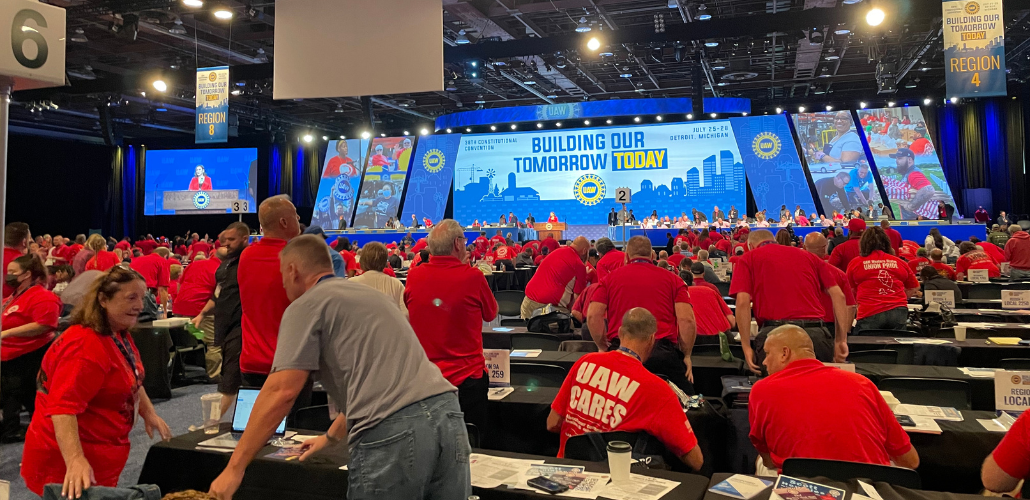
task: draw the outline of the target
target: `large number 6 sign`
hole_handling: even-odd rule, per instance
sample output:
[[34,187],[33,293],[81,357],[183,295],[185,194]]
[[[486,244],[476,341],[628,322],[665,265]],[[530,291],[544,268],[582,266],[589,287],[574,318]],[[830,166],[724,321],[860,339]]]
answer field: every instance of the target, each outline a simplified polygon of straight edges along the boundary
[[[14,17],[11,38],[13,53],[18,63],[27,68],[38,69],[46,63],[48,55],[48,45],[42,34],[35,28],[26,24],[26,21],[32,20],[39,28],[48,28],[47,22],[41,13],[29,9],[20,10]],[[33,41],[37,48],[37,53],[34,59],[29,58],[25,55],[24,46],[25,41]]]

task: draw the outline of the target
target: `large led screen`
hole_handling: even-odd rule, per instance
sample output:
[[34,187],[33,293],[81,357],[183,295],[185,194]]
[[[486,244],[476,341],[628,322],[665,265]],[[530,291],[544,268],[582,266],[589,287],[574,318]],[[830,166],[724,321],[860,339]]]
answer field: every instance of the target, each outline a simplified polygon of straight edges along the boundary
[[329,229],[342,229],[348,227],[353,216],[355,203],[361,180],[361,167],[365,161],[369,140],[351,139],[349,140],[329,141],[315,202],[311,225]]
[[843,212],[855,209],[866,209],[871,202],[876,207],[882,200],[859,134],[850,111],[803,113],[791,115],[805,156],[808,170],[815,185],[817,195],[822,207],[822,214],[829,217],[833,211]]
[[414,139],[409,136],[372,139],[371,150],[365,164],[365,168],[353,226],[357,228],[384,228],[389,220],[398,216],[402,192],[407,178]]
[[255,203],[257,148],[252,148],[229,149],[146,150],[145,158],[144,215],[219,214],[232,213],[232,204],[240,199],[245,202],[247,212],[257,212]]
[[743,158],[746,174],[758,210],[766,210],[771,218],[779,218],[780,209],[784,207],[792,214],[798,206],[807,214],[815,213],[816,208],[806,176],[796,149],[787,119],[783,114],[735,118],[730,119]]
[[411,165],[410,179],[404,197],[402,223],[410,227],[413,214],[421,224],[426,218],[436,223],[444,217],[447,201],[451,193],[455,162],[461,138],[460,134],[439,134],[420,138]]
[[938,215],[938,202],[943,201],[954,206],[954,200],[933,143],[930,139],[921,109],[917,107],[898,107],[860,111],[859,116],[869,144],[875,166],[882,182],[896,218],[907,220],[920,218],[936,219]]
[[618,205],[614,202],[615,190],[621,186],[633,189],[631,208],[639,220],[654,212],[661,216],[678,217],[684,214],[689,217],[693,208],[710,215],[716,205],[725,213],[734,205],[741,213],[746,210],[746,190],[744,166],[728,119],[691,123],[562,131],[540,131],[462,136],[455,165],[453,202],[455,219],[464,225],[480,220],[492,221],[512,211],[523,221],[531,213],[537,221],[545,221],[552,211],[561,222],[572,224],[605,224],[608,211]]

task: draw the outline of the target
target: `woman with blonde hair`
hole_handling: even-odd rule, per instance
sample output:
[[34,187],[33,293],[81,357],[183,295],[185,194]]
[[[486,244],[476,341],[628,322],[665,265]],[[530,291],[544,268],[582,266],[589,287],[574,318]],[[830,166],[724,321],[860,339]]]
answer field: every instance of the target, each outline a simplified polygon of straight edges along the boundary
[[360,266],[363,271],[361,275],[349,279],[354,282],[363,284],[379,291],[391,299],[400,309],[404,316],[408,318],[408,311],[405,305],[404,298],[405,286],[396,278],[387,275],[382,272],[388,265],[389,252],[381,242],[369,242],[362,247],[361,252]]
[[152,438],[156,430],[165,441],[171,438],[170,428],[156,412],[143,386],[144,372],[139,354],[129,333],[143,309],[146,285],[142,275],[120,264],[96,279],[72,315],[72,325],[51,346],[45,355],[39,372],[34,414],[27,433],[22,459],[21,473],[29,490],[42,496],[44,484],[61,483],[63,497],[77,498],[92,485],[115,487],[129,455],[130,447],[129,435],[137,415],[142,418],[146,432]]
[[85,266],[85,270],[93,270],[106,271],[121,262],[121,258],[115,253],[107,250],[107,243],[103,236],[99,234],[92,234],[87,240],[85,246],[93,252],[93,256],[88,260]]

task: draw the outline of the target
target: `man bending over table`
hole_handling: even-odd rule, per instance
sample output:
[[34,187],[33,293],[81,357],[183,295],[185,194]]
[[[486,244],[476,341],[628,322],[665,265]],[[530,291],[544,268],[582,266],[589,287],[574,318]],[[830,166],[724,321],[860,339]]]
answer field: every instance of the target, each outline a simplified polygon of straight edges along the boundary
[[561,433],[558,457],[563,457],[568,438],[591,432],[645,432],[661,441],[666,448],[694,470],[700,470],[703,463],[703,457],[696,438],[677,397],[667,383],[642,366],[653,350],[658,326],[656,318],[644,308],[638,307],[625,312],[619,330],[620,348],[608,352],[587,354],[579,359],[570,371],[551,407],[547,425],[548,431]]
[[771,331],[764,343],[765,357],[763,362],[770,375],[754,385],[749,397],[750,439],[762,458],[764,465],[771,469],[780,469],[787,458],[813,458],[890,465],[892,461],[899,466],[916,470],[919,464],[918,454],[875,385],[866,377],[837,368],[824,366],[816,357],[811,336],[803,329],[794,325],[783,325]]
[[397,307],[382,307],[388,299],[379,292],[334,276],[328,246],[316,235],[304,235],[291,240],[279,255],[284,288],[291,303],[282,317],[279,339],[271,371],[255,403],[249,423],[225,470],[211,485],[210,493],[220,500],[229,500],[239,488],[247,466],[263,447],[303,389],[310,373],[316,371],[329,397],[340,406],[341,413],[326,434],[305,443],[307,451],[302,460],[331,443],[338,443],[346,436],[350,452],[348,499],[353,500],[372,499],[467,498],[471,493],[468,438],[455,389],[427,357],[409,323]]

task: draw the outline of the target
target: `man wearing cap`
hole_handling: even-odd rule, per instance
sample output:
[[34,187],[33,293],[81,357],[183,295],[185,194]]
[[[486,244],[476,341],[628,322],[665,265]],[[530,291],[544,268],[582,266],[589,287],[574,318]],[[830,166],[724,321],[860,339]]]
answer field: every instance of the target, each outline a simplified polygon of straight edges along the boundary
[[899,202],[902,213],[902,219],[916,219],[918,215],[917,211],[934,197],[935,190],[926,176],[919,170],[915,168],[915,154],[909,148],[899,148],[897,152],[888,156],[896,160],[897,172],[905,177],[905,181],[909,186],[910,199]]
[[[815,255],[795,247],[776,244],[772,233],[767,230],[755,230],[748,236],[749,251],[735,264],[729,293],[736,298],[736,315],[746,362],[752,371],[758,372],[764,355],[763,347],[767,335],[773,328],[786,324],[793,324],[805,330],[812,339],[816,356],[819,360],[843,362],[848,355],[847,334],[850,327],[845,296],[829,266]],[[832,325],[825,322],[824,295],[829,295],[835,320]],[[752,310],[761,330],[752,343],[750,328],[743,327],[751,323]]]
[[850,206],[860,206],[869,202],[869,188],[871,181],[871,176],[869,164],[865,161],[860,161],[858,165],[850,173],[850,181],[845,187],[847,193]]
[[832,251],[828,262],[842,271],[846,271],[848,265],[852,260],[860,255],[859,244],[859,240],[866,227],[865,220],[854,218],[848,222],[848,240],[842,243],[835,245]]
[[998,224],[994,224],[991,229],[990,233],[988,234],[987,241],[1003,249],[1010,238],[1009,232],[1005,230]]

